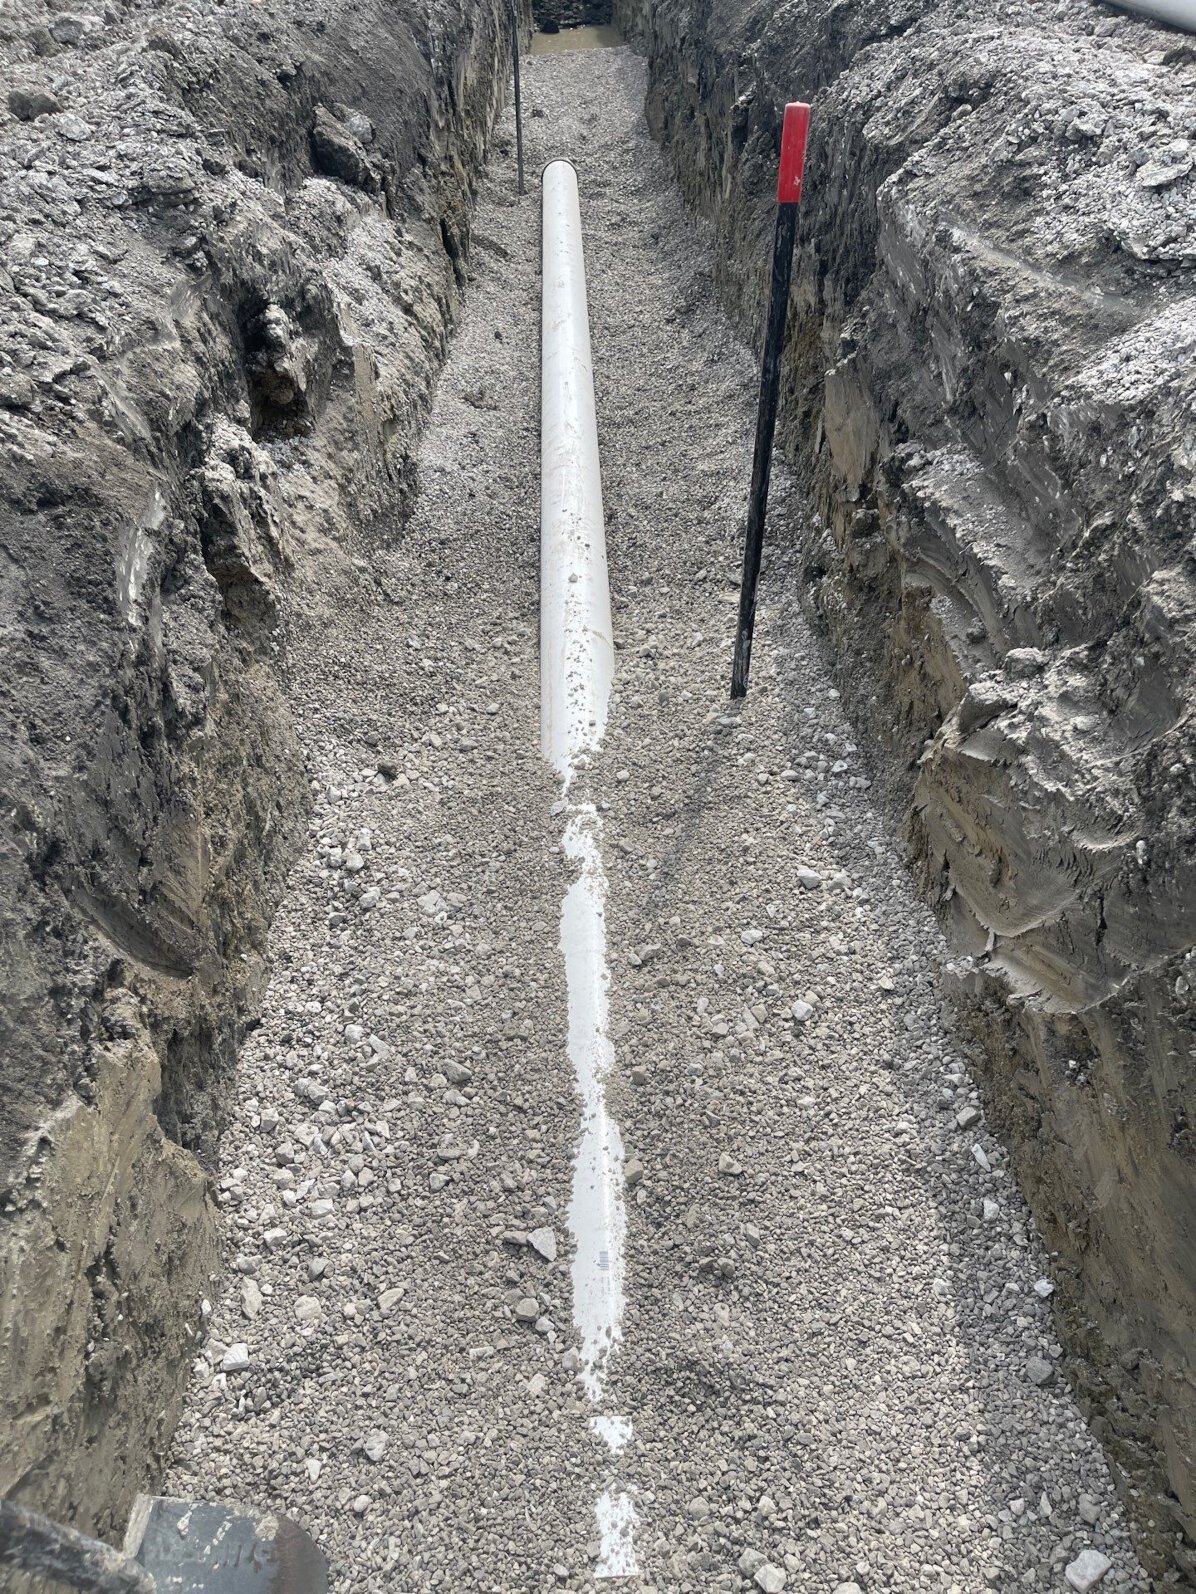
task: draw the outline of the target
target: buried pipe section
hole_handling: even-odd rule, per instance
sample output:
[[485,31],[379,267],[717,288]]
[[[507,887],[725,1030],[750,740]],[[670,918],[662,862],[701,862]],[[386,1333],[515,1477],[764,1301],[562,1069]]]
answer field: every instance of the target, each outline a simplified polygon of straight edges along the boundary
[[613,674],[614,657],[577,176],[570,162],[558,160],[545,167],[542,182],[541,594],[541,742],[543,754],[567,786],[578,767],[602,741]]
[[1196,34],[1196,0],[1108,0],[1118,9]]
[[575,1155],[569,1221],[574,1244],[572,1279],[579,1379],[593,1407],[591,1429],[612,1458],[607,1488],[593,1504],[601,1538],[597,1577],[616,1578],[637,1576],[633,1534],[636,1517],[632,1499],[619,1485],[615,1460],[633,1433],[629,1421],[605,1408],[610,1360],[623,1334],[625,1213],[623,1202],[623,1147],[618,1125],[607,1112],[606,1085],[614,1060],[609,1032],[605,913],[606,888],[600,816],[593,801],[576,796],[575,784],[603,739],[613,674],[614,658],[577,176],[570,162],[557,160],[545,167],[542,182],[541,613],[541,746],[562,784],[563,848],[577,873],[562,902],[560,932],[568,999],[568,1051],[581,1108],[581,1138]]

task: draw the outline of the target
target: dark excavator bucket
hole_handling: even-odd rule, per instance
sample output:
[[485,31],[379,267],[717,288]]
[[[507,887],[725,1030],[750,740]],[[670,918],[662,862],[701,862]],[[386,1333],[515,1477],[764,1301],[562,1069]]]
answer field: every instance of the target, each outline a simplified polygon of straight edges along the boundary
[[125,1553],[152,1574],[158,1594],[328,1594],[327,1561],[305,1531],[289,1518],[247,1508],[141,1494],[134,1503],[124,1545]]

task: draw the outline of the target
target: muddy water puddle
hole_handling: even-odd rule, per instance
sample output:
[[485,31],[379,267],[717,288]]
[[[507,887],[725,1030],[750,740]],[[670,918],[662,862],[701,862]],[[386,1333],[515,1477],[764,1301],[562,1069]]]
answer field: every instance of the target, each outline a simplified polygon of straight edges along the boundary
[[625,42],[617,27],[611,25],[591,25],[564,29],[554,32],[537,31],[532,35],[530,49],[531,55],[553,55],[573,51],[619,47]]

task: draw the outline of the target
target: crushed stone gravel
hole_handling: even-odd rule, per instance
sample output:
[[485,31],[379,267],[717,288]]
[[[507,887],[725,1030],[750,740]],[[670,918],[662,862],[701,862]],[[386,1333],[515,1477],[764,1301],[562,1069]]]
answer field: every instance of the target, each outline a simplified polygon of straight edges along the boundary
[[[715,304],[704,228],[685,208],[643,123],[643,63],[622,48],[533,58],[524,63],[528,171],[565,152],[580,172],[617,653],[616,696],[589,790],[604,809],[615,1077],[608,1096],[628,1149],[627,1311],[610,1392],[636,1430],[618,1465],[636,1500],[640,1587],[659,1590],[1056,1589],[1106,1562],[1101,1589],[1146,1590],[1102,1456],[1057,1369],[1047,1261],[940,1008],[936,983],[947,953],[869,796],[871,775],[799,609],[783,538],[767,547],[750,696],[734,711],[726,702],[757,377]],[[568,1065],[557,911],[570,878],[552,809],[560,794],[538,751],[538,198],[515,199],[510,113],[475,216],[471,285],[421,450],[414,518],[398,533],[362,532],[357,558],[287,616],[288,656],[315,801],[309,842],[273,931],[264,1021],[243,1047],[239,1100],[220,1179],[228,1272],[212,1299],[169,1487],[282,1508],[307,1526],[330,1556],[336,1590],[589,1588],[598,1542],[593,1505],[610,1479],[575,1373],[566,1215],[579,1116]]]

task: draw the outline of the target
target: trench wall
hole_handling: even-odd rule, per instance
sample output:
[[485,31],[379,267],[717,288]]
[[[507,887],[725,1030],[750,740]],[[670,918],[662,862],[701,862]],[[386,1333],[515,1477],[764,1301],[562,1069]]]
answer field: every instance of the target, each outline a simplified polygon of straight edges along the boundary
[[550,33],[573,27],[610,25],[613,17],[613,0],[533,0],[532,12],[535,26]]

